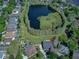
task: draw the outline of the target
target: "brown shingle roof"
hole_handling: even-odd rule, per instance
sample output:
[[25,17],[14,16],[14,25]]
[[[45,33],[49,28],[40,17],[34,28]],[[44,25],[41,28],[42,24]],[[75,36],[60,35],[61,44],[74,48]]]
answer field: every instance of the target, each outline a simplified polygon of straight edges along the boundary
[[25,49],[25,54],[29,57],[30,57],[35,54],[36,54],[37,51],[36,50],[35,46],[28,44],[26,46],[25,44],[24,51]]
[[5,37],[6,38],[11,38],[15,37],[16,32],[6,32]]

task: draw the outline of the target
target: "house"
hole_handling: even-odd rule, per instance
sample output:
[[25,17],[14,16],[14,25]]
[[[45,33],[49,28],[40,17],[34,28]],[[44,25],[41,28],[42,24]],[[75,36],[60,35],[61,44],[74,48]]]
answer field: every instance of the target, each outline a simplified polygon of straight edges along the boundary
[[76,49],[73,53],[73,55],[72,59],[79,59],[79,48],[77,51]]
[[9,45],[13,39],[14,40],[16,37],[16,32],[6,32],[4,38],[5,39],[1,42],[0,43],[2,45]]
[[4,36],[3,44],[8,45],[12,42],[11,41],[15,39],[17,34],[17,19],[18,21],[17,17],[11,14],[9,17],[8,22],[6,29],[5,38]]
[[9,1],[10,0],[3,0],[3,7],[4,9],[7,5]]
[[6,32],[5,37],[6,38],[12,38],[13,41],[16,36],[16,32]]
[[8,23],[17,24],[18,18],[16,15],[12,14],[10,14],[9,17]]
[[29,43],[26,43],[24,46],[24,51],[25,55],[29,58],[36,54],[37,52],[36,47],[33,45]]
[[18,21],[17,23],[18,19],[15,15],[10,15],[9,18],[7,26],[6,31],[10,32],[15,31],[17,31],[17,27]]
[[16,28],[8,27],[7,26],[6,31],[9,32],[16,31],[17,33],[17,29]]
[[3,41],[3,45],[10,45],[10,44],[12,40],[12,38],[5,38]]
[[46,53],[50,51],[51,52],[53,52],[57,54],[58,55],[68,55],[69,53],[69,48],[61,44],[60,43],[58,39],[57,38],[53,38],[53,40],[46,40],[42,42],[42,46],[43,48]]
[[17,28],[16,24],[9,24],[8,23],[7,28],[15,28],[13,29]]
[[42,42],[42,46],[44,50],[46,53],[50,51],[53,51],[54,50],[53,46],[52,41],[48,40],[46,40]]
[[21,9],[20,10],[21,7],[18,3],[15,7],[15,8],[12,12],[13,15],[17,15],[18,16]]
[[6,32],[4,38],[4,39],[1,43],[1,45],[9,45],[13,39],[14,40],[16,37],[16,32]]
[[[13,39],[14,40],[17,36],[17,27],[18,21],[18,17],[19,13],[18,15],[19,11],[19,8],[18,10],[15,6],[15,8],[11,14],[10,13],[8,18],[7,22],[8,20],[6,27],[6,33],[5,33],[3,42],[0,43],[0,44],[5,45],[9,45]],[[3,3],[5,3],[4,6],[5,8],[5,5],[10,1],[8,0],[3,0]]]
[[70,54],[69,53],[69,51],[68,47],[64,46],[65,45],[60,44],[58,48],[59,53],[66,55]]

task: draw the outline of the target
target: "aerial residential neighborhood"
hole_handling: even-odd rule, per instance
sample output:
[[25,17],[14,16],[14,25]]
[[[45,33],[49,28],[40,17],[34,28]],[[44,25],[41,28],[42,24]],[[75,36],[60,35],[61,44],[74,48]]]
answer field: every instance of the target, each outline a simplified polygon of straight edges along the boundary
[[0,59],[79,59],[79,0],[0,0]]

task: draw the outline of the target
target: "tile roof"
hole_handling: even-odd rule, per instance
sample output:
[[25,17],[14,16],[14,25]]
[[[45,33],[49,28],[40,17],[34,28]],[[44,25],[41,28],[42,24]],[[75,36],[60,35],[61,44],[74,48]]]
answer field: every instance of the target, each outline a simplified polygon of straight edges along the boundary
[[30,57],[37,52],[35,46],[29,44],[25,44],[24,48],[25,52],[25,54],[29,57]]

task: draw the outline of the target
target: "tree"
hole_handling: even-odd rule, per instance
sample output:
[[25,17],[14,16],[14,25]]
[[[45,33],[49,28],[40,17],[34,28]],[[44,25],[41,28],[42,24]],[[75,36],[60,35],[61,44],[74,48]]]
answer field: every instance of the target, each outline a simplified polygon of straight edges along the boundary
[[69,57],[68,56],[64,56],[60,59],[69,59]]
[[60,35],[59,38],[61,42],[67,42],[68,39],[66,34],[64,33]]
[[56,59],[57,57],[58,56],[54,53],[50,52],[48,56],[49,58],[50,59]]
[[15,56],[11,55],[10,54],[9,59],[14,59],[14,57]]
[[73,51],[78,48],[78,44],[75,40],[71,39],[69,39],[68,45],[70,50]]
[[12,56],[16,57],[18,49],[19,49],[19,43],[15,40],[13,41],[12,41],[10,45],[7,49],[7,53],[10,55],[14,55]]
[[2,1],[4,0],[0,0],[0,5],[2,5]]
[[3,32],[4,31],[5,23],[5,18],[2,16],[0,16],[0,32]]
[[15,0],[9,0],[8,6],[5,8],[4,9],[6,12],[11,13],[15,6]]

